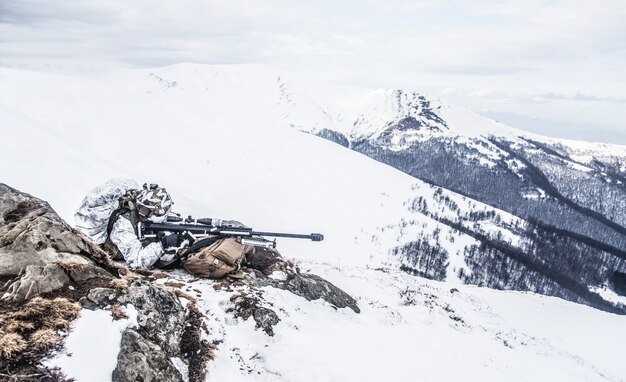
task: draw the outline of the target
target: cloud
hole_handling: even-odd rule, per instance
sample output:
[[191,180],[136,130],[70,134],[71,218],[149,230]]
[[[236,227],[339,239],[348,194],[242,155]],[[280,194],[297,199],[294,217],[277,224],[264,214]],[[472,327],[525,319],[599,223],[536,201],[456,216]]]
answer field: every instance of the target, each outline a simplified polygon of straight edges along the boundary
[[[328,0],[289,2],[282,0],[255,1],[203,0],[160,1],[146,0],[0,0],[0,56],[5,64],[27,62],[32,60],[113,61],[142,66],[158,66],[182,62],[215,63],[264,63],[325,78],[336,78],[354,84],[379,87],[456,88],[459,101],[481,108],[490,102],[516,102],[522,107],[533,107],[537,104],[592,102],[596,104],[622,104],[626,95],[626,2],[619,0],[478,0],[470,2],[459,0],[345,0],[340,2]],[[491,89],[472,93],[470,89]]]
[[471,97],[497,99],[501,100],[506,99],[520,101],[534,102],[569,101],[594,102],[626,103],[626,97],[602,96],[587,94],[578,91],[572,94],[563,94],[550,92],[546,93],[524,93],[506,92],[485,88],[480,88],[461,92],[457,90],[451,91],[442,91],[441,94],[452,95],[462,95]]
[[[345,1],[340,3],[327,1],[288,3],[282,1],[242,2],[188,0],[177,2],[102,0],[57,0],[53,2],[41,0],[5,0],[0,3],[0,24],[13,26],[23,30],[30,29],[31,43],[46,44],[50,30],[72,43],[78,36],[102,46],[102,55],[115,55],[107,48],[113,46],[128,51],[119,56],[130,56],[136,46],[150,47],[172,57],[172,61],[195,56],[198,61],[207,60],[207,46],[216,60],[223,60],[220,54],[232,56],[230,46],[239,47],[238,56],[244,61],[249,55],[270,58],[301,54],[326,56],[330,51],[353,57],[355,61],[372,60],[388,60],[415,65],[424,71],[477,74],[490,72],[503,74],[540,66],[547,60],[561,60],[586,56],[593,53],[615,53],[625,46],[626,28],[622,22],[626,17],[625,7],[618,1],[534,1],[524,2],[483,0],[469,3],[458,1]],[[3,39],[20,38],[18,34],[5,30]],[[69,47],[63,52],[69,56],[77,53]],[[189,47],[182,55],[180,45]]]
[[27,25],[44,22],[76,22],[88,24],[101,24],[114,21],[117,18],[122,16],[123,8],[114,4],[113,2],[88,0],[87,1],[65,0],[52,2],[43,0],[3,0],[0,4],[0,23],[17,24],[22,24]]
[[585,94],[581,92],[577,92],[569,95],[567,94],[547,93],[540,94],[533,98],[540,100],[572,100],[576,101],[599,102],[626,103],[626,97],[603,96],[599,96],[590,94]]

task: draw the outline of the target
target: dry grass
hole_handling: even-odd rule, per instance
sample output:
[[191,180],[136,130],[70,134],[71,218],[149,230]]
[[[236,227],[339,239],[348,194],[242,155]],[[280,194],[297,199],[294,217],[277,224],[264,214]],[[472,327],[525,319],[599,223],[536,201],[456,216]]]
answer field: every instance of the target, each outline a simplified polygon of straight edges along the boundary
[[39,350],[43,350],[51,348],[58,344],[61,339],[59,335],[55,330],[49,329],[42,329],[33,333],[30,337],[29,342],[35,349]]
[[47,299],[40,297],[36,297],[31,300],[20,310],[11,314],[10,318],[26,321],[29,319],[40,319],[45,324],[42,326],[50,326],[45,323],[56,321],[57,319],[72,320],[78,316],[80,309],[79,305],[64,298]]
[[3,321],[3,326],[5,331],[11,333],[9,332],[14,332],[19,333],[32,331],[35,329],[35,325],[31,322],[20,321],[14,320],[9,320],[9,321],[5,323]]
[[47,320],[45,323],[45,327],[52,328],[59,330],[68,331],[69,329],[71,320],[70,320],[63,318],[54,318]]
[[200,312],[195,303],[192,302],[187,305],[188,313],[184,332],[183,332],[180,345],[182,354],[189,364],[188,377],[189,382],[198,382],[206,380],[207,366],[208,362],[215,358],[216,343],[211,343],[203,338],[209,331],[204,320],[206,316]]
[[115,304],[110,307],[111,314],[114,320],[118,320],[125,319],[129,318],[125,310],[122,306],[118,304]]
[[152,271],[151,277],[152,275],[155,279],[168,278],[172,277],[172,275],[168,273],[161,271]]
[[196,298],[181,290],[177,289],[176,289],[172,291],[178,298],[183,298],[193,303],[197,303],[197,299]]
[[85,265],[84,263],[80,263],[69,261],[56,261],[54,263],[62,267],[65,271],[72,272],[79,272],[85,269]]
[[22,336],[16,333],[5,333],[0,335],[0,354],[2,358],[9,359],[14,357],[25,350],[27,347],[27,343]]
[[0,317],[2,328],[0,332],[0,352],[5,360],[16,360],[22,357],[31,357],[55,346],[60,343],[61,337],[58,333],[59,328],[68,332],[70,322],[77,317],[80,311],[80,306],[64,298],[47,299],[40,297],[35,297],[18,310],[4,313]]
[[[183,291],[177,286],[173,286],[168,283],[163,283],[165,284],[157,285],[155,286],[161,289],[172,293],[178,297],[179,298],[183,298],[188,300],[194,303],[198,301],[197,300],[196,298]],[[185,284],[181,284],[182,287]]]
[[120,276],[121,276],[126,280],[130,281],[137,280],[144,280],[144,278],[140,273],[136,272],[133,271],[128,268],[122,268],[118,270]]
[[128,280],[125,278],[122,278],[118,279],[114,279],[110,281],[110,286],[111,288],[120,289],[124,289],[128,288]]
[[181,282],[173,281],[166,281],[168,282],[164,282],[162,285],[174,288],[181,288],[185,286],[185,284]]

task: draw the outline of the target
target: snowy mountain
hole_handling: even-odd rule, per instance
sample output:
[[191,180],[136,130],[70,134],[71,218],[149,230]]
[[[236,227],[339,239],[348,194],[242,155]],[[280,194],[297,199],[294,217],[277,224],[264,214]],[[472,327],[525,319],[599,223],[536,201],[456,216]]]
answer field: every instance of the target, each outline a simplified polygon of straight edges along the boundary
[[[465,247],[465,267],[458,268],[458,277],[469,283],[508,289],[531,290],[595,304],[596,297],[586,293],[590,286],[610,285],[614,288],[622,288],[613,281],[624,272],[626,237],[624,214],[626,210],[625,169],[626,147],[559,140],[524,132],[421,94],[399,90],[376,90],[347,95],[345,99],[320,108],[327,123],[293,124],[299,129],[318,135],[392,166],[421,180],[456,192],[496,208],[487,213],[464,212],[443,189],[435,205],[421,197],[413,201],[414,209],[479,240],[481,248]],[[416,273],[439,279],[450,278],[445,264],[446,252],[427,243],[433,238],[427,235],[394,251],[411,262]],[[524,221],[515,221],[516,238],[502,237],[500,231],[485,233],[467,223],[484,220],[492,213],[495,221],[500,219],[501,209]],[[288,118],[298,120],[299,112],[295,104]],[[447,210],[448,216],[440,216],[438,209]]]
[[[624,149],[612,146],[613,154],[598,145],[588,148],[529,135],[518,139],[518,131],[414,93],[340,87],[289,77],[263,66],[211,66],[187,64],[155,69],[115,69],[107,72],[55,73],[0,68],[0,160],[1,181],[47,200],[69,222],[84,195],[94,186],[114,176],[159,183],[172,193],[177,211],[187,214],[237,219],[257,229],[325,233],[325,242],[278,241],[283,255],[335,283],[357,299],[362,313],[334,309],[325,302],[306,303],[303,299],[274,290],[264,290],[263,303],[277,308],[281,321],[273,338],[254,330],[252,322],[235,319],[227,312],[232,292],[215,291],[211,282],[174,275],[202,293],[200,305],[211,315],[210,328],[220,346],[209,376],[246,380],[274,380],[411,379],[418,369],[424,379],[453,380],[463,376],[482,380],[566,379],[619,380],[626,372],[618,355],[623,338],[623,317],[550,297],[477,288],[464,283],[544,293],[623,314],[625,298],[614,293],[608,277],[615,271],[626,272],[619,206]],[[563,211],[560,220],[522,214],[522,207],[543,201],[535,210]],[[590,193],[574,197],[574,177],[594,180]],[[69,361],[62,364],[70,376],[88,372]],[[612,200],[594,198],[593,192],[610,193]],[[552,189],[538,182],[549,178]],[[332,138],[338,145],[314,135]]]

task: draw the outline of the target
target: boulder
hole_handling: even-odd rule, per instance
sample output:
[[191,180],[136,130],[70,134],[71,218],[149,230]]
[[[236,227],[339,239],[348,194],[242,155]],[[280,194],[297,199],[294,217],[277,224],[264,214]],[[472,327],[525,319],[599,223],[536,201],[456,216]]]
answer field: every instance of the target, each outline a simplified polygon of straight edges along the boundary
[[9,301],[15,301],[29,299],[43,293],[51,292],[62,288],[70,283],[70,279],[61,267],[55,264],[47,264],[43,266],[29,265],[25,268],[25,272],[13,281],[6,287],[6,291],[2,297],[2,300]]
[[288,277],[286,281],[279,284],[278,287],[288,290],[297,295],[305,298],[310,301],[320,299],[324,300],[338,308],[343,308],[348,307],[357,313],[361,312],[355,300],[345,292],[328,281],[314,274],[293,274]]
[[[252,253],[246,256],[246,267],[252,270],[244,280],[247,284],[262,286],[270,286],[290,291],[291,292],[310,301],[320,299],[324,300],[338,308],[349,308],[357,313],[361,312],[355,300],[345,292],[328,281],[319,276],[312,274],[302,274],[296,265],[291,262],[284,259],[276,250],[257,247]],[[285,275],[285,278],[274,278],[270,276],[275,272]],[[269,322],[274,321],[271,318]]]
[[280,322],[278,315],[273,310],[263,306],[261,300],[253,294],[240,293],[232,296],[231,301],[234,305],[234,310],[235,316],[246,320],[251,317],[253,318],[256,323],[255,328],[263,330],[267,335],[272,336],[274,335],[274,326]]
[[154,286],[149,283],[141,281],[135,281],[126,289],[122,295],[117,298],[117,302],[122,305],[129,304],[133,305],[136,309],[138,313],[137,321],[139,326],[138,332],[147,339],[158,345],[161,348],[170,356],[178,356],[180,352],[180,343],[185,324],[186,312],[179,300],[174,294]]
[[15,276],[29,265],[42,266],[57,261],[71,262],[77,264],[94,264],[94,260],[102,265],[107,265],[114,269],[107,256],[101,249],[63,221],[48,203],[32,196],[0,183],[0,277]]
[[117,365],[112,374],[112,382],[119,382],[141,381],[146,382],[159,381],[174,382],[182,382],[183,379],[180,373],[175,367],[165,352],[158,346],[147,340],[134,330],[128,329],[122,335],[121,345]]

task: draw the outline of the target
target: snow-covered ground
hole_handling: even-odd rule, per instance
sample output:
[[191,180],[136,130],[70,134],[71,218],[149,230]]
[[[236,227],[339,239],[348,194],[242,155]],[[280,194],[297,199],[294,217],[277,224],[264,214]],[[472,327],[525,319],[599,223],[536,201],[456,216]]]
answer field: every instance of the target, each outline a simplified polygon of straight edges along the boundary
[[[498,291],[470,286],[455,286],[411,276],[396,270],[338,266],[326,263],[301,261],[299,265],[306,271],[323,275],[356,298],[362,312],[358,315],[348,308],[337,310],[327,303],[319,301],[310,302],[289,292],[268,287],[256,292],[264,305],[276,311],[281,321],[274,328],[275,335],[271,337],[254,328],[254,321],[237,319],[227,309],[232,308],[231,295],[242,292],[251,293],[247,287],[240,287],[231,292],[216,291],[211,280],[192,280],[182,272],[173,277],[188,284],[184,289],[193,296],[199,296],[199,307],[208,313],[211,340],[221,341],[210,365],[207,380],[256,381],[413,381],[456,381],[461,379],[487,381],[622,381],[626,373],[623,352],[626,335],[626,320],[622,317],[554,298],[527,293]],[[66,342],[68,349],[46,364],[62,367],[65,372],[79,381],[105,381],[115,365],[115,340],[119,341],[123,328],[132,324],[132,319],[114,322],[106,311],[83,311]]]
[[117,320],[113,320],[110,313],[104,310],[82,310],[79,318],[72,322],[70,335],[66,341],[64,349],[59,353],[44,362],[47,367],[60,367],[68,377],[74,378],[78,381],[105,382],[111,379],[111,375],[116,365],[123,331],[128,327],[136,326],[137,311],[132,305],[128,305],[124,307],[128,318]]
[[[357,298],[362,313],[356,314],[347,308],[336,311],[326,303],[310,302],[284,291],[267,289],[263,295],[268,304],[281,308],[279,315],[282,321],[275,327],[276,337],[269,338],[259,331],[253,331],[253,322],[234,321],[222,312],[229,306],[227,297],[219,292],[215,298],[204,300],[204,305],[214,312],[214,325],[225,330],[224,341],[209,374],[216,379],[274,381],[346,381],[414,380],[435,381],[459,380],[504,381],[544,381],[599,380],[620,381],[626,376],[626,366],[623,362],[626,321],[621,316],[611,315],[583,306],[548,297],[527,293],[505,292],[467,286],[455,287],[410,276],[394,270],[385,271],[354,267],[335,267],[328,264],[306,262],[304,268],[325,276]],[[193,285],[206,293],[213,293],[211,288],[202,280]]]
[[[360,380],[529,380],[619,380],[626,378],[626,368],[620,360],[626,341],[625,318],[553,298],[433,282],[400,273],[388,250],[415,238],[416,230],[442,231],[441,237],[455,237],[444,244],[454,255],[473,240],[409,208],[415,198],[422,196],[436,205],[432,187],[396,170],[333,143],[295,130],[307,123],[320,128],[334,119],[324,117],[329,110],[313,101],[300,103],[279,74],[264,66],[224,66],[180,65],[157,69],[119,69],[78,75],[0,68],[0,181],[50,202],[63,218],[72,223],[73,215],[84,195],[107,178],[122,177],[161,184],[172,193],[176,211],[198,217],[217,217],[241,220],[255,229],[324,234],[326,239],[320,243],[279,239],[282,254],[299,262],[301,267],[328,279],[358,299],[362,313],[334,309],[323,302],[309,302],[283,291],[268,289],[263,294],[264,302],[274,304],[281,321],[273,338],[253,329],[253,322],[241,322],[225,312],[229,295],[213,290],[210,280],[191,283],[204,294],[199,304],[212,315],[213,334],[223,340],[208,379],[311,381]],[[454,196],[464,213],[485,209],[485,205]],[[328,99],[363,91],[358,89],[344,89]],[[412,222],[407,229],[392,229],[404,221]],[[287,105],[304,105],[297,113]],[[454,267],[463,267],[462,259],[455,259]],[[90,378],[76,375],[82,381]]]

